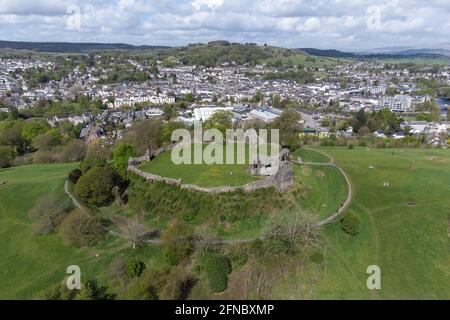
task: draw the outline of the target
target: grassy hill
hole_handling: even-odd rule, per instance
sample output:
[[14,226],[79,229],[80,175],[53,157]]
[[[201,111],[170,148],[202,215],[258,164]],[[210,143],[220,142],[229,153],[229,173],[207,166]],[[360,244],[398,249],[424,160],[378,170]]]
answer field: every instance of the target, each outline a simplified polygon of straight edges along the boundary
[[[361,229],[359,234],[352,237],[341,231],[339,222],[325,227],[327,250],[325,264],[320,267],[313,264],[302,274],[297,276],[296,282],[310,284],[300,292],[286,290],[288,281],[292,282],[292,278],[280,283],[274,296],[278,298],[386,299],[448,299],[450,295],[448,284],[450,279],[448,267],[450,263],[448,229],[450,206],[449,186],[450,176],[450,152],[446,150],[430,150],[406,149],[402,150],[357,148],[353,150],[336,148],[328,148],[323,150],[335,158],[336,162],[341,165],[350,177],[354,191],[354,198],[349,210],[355,213],[361,220]],[[367,275],[366,268],[371,265],[378,265],[381,269],[381,290],[368,290],[366,286]],[[389,188],[382,187],[385,181],[389,182]]]
[[[300,270],[294,269],[283,276],[274,286],[271,296],[278,299],[329,299],[446,299],[450,296],[448,267],[450,263],[448,233],[450,202],[448,182],[450,178],[450,152],[446,150],[402,149],[365,149],[321,148],[320,150],[332,156],[349,176],[353,186],[354,196],[349,210],[356,214],[361,222],[360,234],[351,237],[342,231],[338,222],[324,227],[326,249],[324,262],[320,264],[310,263]],[[80,265],[84,279],[94,278],[104,285],[110,286],[108,278],[108,266],[113,258],[120,255],[137,256],[150,267],[165,267],[167,263],[159,246],[145,245],[133,251],[125,240],[108,236],[106,240],[92,248],[78,249],[64,242],[58,233],[45,236],[33,236],[31,222],[26,214],[41,196],[49,192],[62,193],[64,180],[67,173],[76,164],[55,164],[51,165],[34,165],[0,170],[0,180],[7,183],[0,186],[0,239],[2,246],[0,253],[0,299],[22,298],[29,299],[42,289],[63,279],[68,265]],[[295,166],[296,181],[300,190],[283,195],[285,200],[301,198],[302,206],[315,211],[323,218],[335,209],[346,195],[345,180],[335,168],[319,166]],[[256,235],[264,222],[264,214],[253,218],[245,219],[218,233],[223,237],[231,239]],[[369,265],[378,265],[381,269],[381,290],[368,290],[366,286],[367,275],[366,270]],[[322,162],[327,158],[308,149],[298,153],[305,161]],[[169,185],[160,192],[171,192]],[[389,188],[382,186],[385,181],[389,182]]]
[[0,181],[5,181],[6,185],[0,185],[0,239],[2,246],[0,253],[0,299],[30,299],[39,291],[62,280],[66,275],[66,268],[71,265],[79,265],[82,273],[82,279],[98,279],[100,283],[105,284],[108,278],[107,267],[114,256],[121,255],[138,255],[149,264],[162,266],[165,262],[159,247],[146,246],[134,251],[129,249],[129,245],[124,241],[110,236],[103,242],[94,248],[78,249],[64,242],[57,233],[44,236],[33,236],[31,222],[28,218],[28,212],[38,200],[42,196],[47,193],[64,193],[63,184],[67,173],[77,164],[53,164],[51,165],[33,165],[0,170]]

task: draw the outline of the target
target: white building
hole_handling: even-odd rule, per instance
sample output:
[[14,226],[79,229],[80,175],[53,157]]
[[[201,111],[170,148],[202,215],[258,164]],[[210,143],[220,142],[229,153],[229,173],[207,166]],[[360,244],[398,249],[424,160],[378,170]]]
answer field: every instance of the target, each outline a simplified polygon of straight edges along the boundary
[[155,95],[156,96],[150,96],[144,95],[146,96],[132,96],[120,98],[116,98],[114,103],[114,107],[115,109],[119,108],[123,106],[127,106],[130,107],[137,103],[144,103],[146,102],[156,104],[162,104],[166,103],[170,104],[175,103],[175,97],[171,96],[167,96],[163,95],[159,96]]
[[386,96],[381,99],[379,104],[378,109],[382,109],[387,108],[394,112],[409,112],[413,109],[411,109],[412,99],[410,96],[402,95],[397,95],[393,96]]
[[253,119],[262,121],[267,122],[271,122],[278,118],[281,114],[276,110],[272,108],[259,108],[261,109],[255,109],[253,110],[249,113],[249,117]]
[[231,107],[198,107],[200,108],[195,108],[193,111],[193,116],[195,121],[205,121],[207,120],[215,113],[222,110],[225,111],[230,111],[230,112],[234,109]]
[[386,90],[386,86],[375,86],[370,88],[370,92],[372,95],[385,94]]

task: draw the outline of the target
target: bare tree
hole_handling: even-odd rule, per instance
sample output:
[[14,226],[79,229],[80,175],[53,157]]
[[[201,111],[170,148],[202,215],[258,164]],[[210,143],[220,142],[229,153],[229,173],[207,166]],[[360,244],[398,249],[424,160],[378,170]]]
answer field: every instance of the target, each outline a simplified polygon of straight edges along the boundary
[[113,194],[115,199],[118,206],[121,207],[123,203],[122,199],[122,195],[120,191],[120,187],[119,186],[115,186],[112,188],[112,192]]
[[29,212],[29,218],[35,222],[34,229],[34,233],[39,234],[46,234],[54,231],[56,223],[56,218],[61,214],[67,211],[68,207],[67,203],[65,203],[63,199],[59,198],[53,194],[46,194],[41,198]]
[[146,237],[150,235],[152,232],[148,227],[143,224],[140,216],[137,215],[133,217],[128,218],[121,216],[116,216],[112,218],[113,223],[117,226],[120,231],[122,236],[127,239],[131,242],[134,249],[144,241]]
[[265,239],[280,241],[283,245],[284,249],[287,253],[294,253],[299,251],[303,248],[316,247],[320,244],[320,230],[317,224],[318,220],[318,216],[299,207],[294,207],[296,208],[284,210],[278,215],[269,220],[265,233]]
[[204,252],[208,250],[213,248],[218,244],[219,240],[219,238],[216,232],[208,225],[202,225],[195,229],[195,242],[202,252]]

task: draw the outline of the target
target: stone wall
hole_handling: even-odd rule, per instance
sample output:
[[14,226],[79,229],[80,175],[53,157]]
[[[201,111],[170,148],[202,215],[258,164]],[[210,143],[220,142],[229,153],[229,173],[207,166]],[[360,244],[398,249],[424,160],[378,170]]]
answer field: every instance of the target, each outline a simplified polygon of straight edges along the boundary
[[[171,185],[177,186],[181,188],[206,193],[213,193],[211,194],[234,192],[242,189],[245,192],[251,192],[260,189],[275,187],[280,191],[284,191],[293,184],[293,178],[292,165],[290,162],[286,163],[282,163],[278,172],[275,176],[268,176],[263,179],[252,182],[242,186],[226,186],[207,188],[189,184],[183,184],[181,180],[174,179],[153,174],[140,170],[137,166],[141,163],[147,161],[151,161],[151,158],[156,156],[163,152],[172,149],[170,148],[161,148],[154,151],[150,156],[148,152],[145,156],[133,158],[130,157],[128,163],[128,170],[142,177],[148,181],[155,182],[162,182]],[[289,179],[286,179],[286,175],[288,175]]]

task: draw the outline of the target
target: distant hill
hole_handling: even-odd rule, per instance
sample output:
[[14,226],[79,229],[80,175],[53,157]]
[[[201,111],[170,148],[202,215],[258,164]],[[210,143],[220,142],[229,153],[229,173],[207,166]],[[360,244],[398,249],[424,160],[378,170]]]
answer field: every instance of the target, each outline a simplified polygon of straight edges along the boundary
[[348,52],[344,52],[332,49],[326,50],[317,49],[313,48],[302,48],[298,49],[310,55],[326,57],[341,58],[356,58],[359,56],[355,54]]
[[450,48],[447,44],[442,44],[436,48],[424,48],[402,47],[392,47],[380,48],[368,50],[361,52],[361,54],[390,54],[406,56],[417,55],[437,55],[450,56]]
[[448,58],[450,55],[450,51],[443,49],[408,49],[402,48],[402,50],[395,51],[392,47],[390,50],[383,50],[379,49],[374,52],[368,51],[356,53],[348,52],[344,52],[336,50],[325,50],[310,48],[302,48],[298,49],[311,55],[327,57],[338,58],[345,58],[368,59],[390,59],[413,58],[427,58],[431,59]]
[[5,41],[0,41],[0,49],[30,50],[35,51],[43,52],[66,53],[72,53],[85,52],[95,50],[143,50],[166,49],[171,47],[159,46],[135,46],[127,44],[89,43],[78,43],[56,42],[27,42]]

